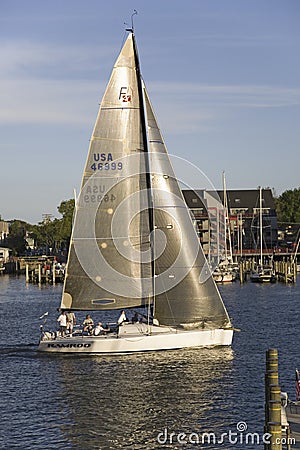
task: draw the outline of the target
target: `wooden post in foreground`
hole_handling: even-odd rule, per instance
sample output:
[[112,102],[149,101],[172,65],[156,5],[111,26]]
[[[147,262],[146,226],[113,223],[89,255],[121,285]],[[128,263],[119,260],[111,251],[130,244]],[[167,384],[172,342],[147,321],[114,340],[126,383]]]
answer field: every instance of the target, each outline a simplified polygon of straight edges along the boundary
[[271,435],[270,444],[264,444],[264,450],[282,450],[281,414],[281,392],[279,384],[278,369],[278,353],[277,349],[269,349],[266,353],[266,362],[265,385],[265,425],[264,430]]

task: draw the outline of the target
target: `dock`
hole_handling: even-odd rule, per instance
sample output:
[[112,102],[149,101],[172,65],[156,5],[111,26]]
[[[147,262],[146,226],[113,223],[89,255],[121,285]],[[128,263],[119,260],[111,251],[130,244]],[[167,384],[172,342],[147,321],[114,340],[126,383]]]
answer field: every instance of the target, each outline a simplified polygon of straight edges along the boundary
[[26,283],[41,284],[55,284],[64,282],[65,272],[65,264],[57,261],[55,256],[48,256],[31,257],[13,257],[0,268],[0,274],[17,275],[25,275]]
[[40,264],[36,269],[30,269],[28,264],[26,267],[26,273],[25,271],[26,279],[26,283],[41,284],[51,283],[49,284],[64,283],[64,270],[56,268],[55,264],[50,269],[46,268]]
[[40,284],[44,284],[48,283],[53,284],[60,283],[64,282],[65,271],[65,267],[55,261],[51,263],[50,261],[40,262],[39,261],[35,262],[25,262],[25,271],[26,283]]
[[[275,281],[286,283],[296,283],[297,277],[297,262],[290,259],[284,259],[278,260],[272,260],[269,265],[269,266],[274,274]],[[241,260],[239,264],[239,278],[241,283],[248,281],[250,273],[254,268],[257,261],[254,257],[249,258]]]

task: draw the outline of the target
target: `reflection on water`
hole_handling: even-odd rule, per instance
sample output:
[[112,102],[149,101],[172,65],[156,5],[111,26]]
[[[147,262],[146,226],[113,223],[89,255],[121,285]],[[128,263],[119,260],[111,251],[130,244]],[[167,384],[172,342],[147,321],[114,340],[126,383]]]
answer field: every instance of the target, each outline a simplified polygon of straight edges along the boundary
[[226,420],[226,411],[221,408],[224,398],[223,386],[231,376],[233,352],[230,348],[210,350],[206,349],[142,354],[117,357],[83,357],[78,359],[73,357],[63,358],[59,357],[59,372],[62,389],[72,426],[63,427],[62,431],[67,441],[71,442],[78,448],[82,448],[83,443],[89,448],[145,448],[149,449],[158,448],[157,435],[166,427],[172,432],[186,431],[199,433],[207,430],[207,423],[211,423],[209,417],[214,416],[213,412],[219,404],[218,423],[221,428]]

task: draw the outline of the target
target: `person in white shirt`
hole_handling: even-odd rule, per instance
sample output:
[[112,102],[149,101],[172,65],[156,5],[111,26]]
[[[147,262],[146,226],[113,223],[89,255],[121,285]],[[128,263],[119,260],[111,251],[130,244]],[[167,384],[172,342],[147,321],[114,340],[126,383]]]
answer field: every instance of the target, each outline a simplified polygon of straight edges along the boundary
[[62,337],[64,337],[66,332],[67,324],[67,317],[65,311],[62,311],[60,315],[57,320],[60,326],[60,332]]
[[102,324],[103,323],[99,322],[98,323],[94,330],[94,335],[97,336],[100,334],[103,334],[111,330],[108,328],[103,328]]
[[127,322],[128,320],[126,316],[124,309],[121,313],[121,314],[118,320],[118,325],[121,325],[123,322]]

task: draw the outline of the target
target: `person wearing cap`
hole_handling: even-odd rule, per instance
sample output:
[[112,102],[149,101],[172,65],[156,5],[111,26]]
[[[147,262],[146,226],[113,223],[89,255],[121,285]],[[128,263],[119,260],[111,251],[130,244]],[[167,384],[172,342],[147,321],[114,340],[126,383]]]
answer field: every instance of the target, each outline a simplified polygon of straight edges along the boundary
[[97,336],[100,334],[104,334],[110,331],[110,329],[109,328],[105,328],[103,327],[101,322],[98,322],[98,323],[94,330],[94,335]]

